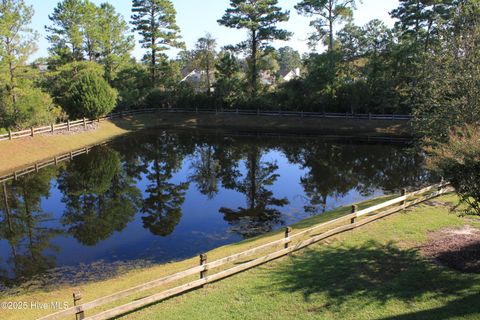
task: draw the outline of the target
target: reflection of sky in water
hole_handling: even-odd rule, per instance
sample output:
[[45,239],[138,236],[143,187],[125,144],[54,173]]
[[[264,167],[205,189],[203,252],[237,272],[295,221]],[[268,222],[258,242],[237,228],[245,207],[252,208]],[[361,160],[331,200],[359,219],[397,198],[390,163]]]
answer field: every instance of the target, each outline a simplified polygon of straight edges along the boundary
[[[55,236],[50,240],[51,247],[57,247],[59,251],[44,250],[43,254],[55,256],[56,266],[74,266],[83,263],[87,264],[100,260],[110,262],[142,259],[160,262],[185,258],[216,247],[241,240],[243,236],[235,231],[242,227],[242,221],[230,224],[225,220],[223,214],[219,212],[220,207],[235,210],[246,207],[246,196],[238,191],[225,188],[219,182],[219,192],[211,199],[200,193],[195,183],[191,182],[186,192],[185,200],[181,206],[182,216],[172,233],[167,236],[155,236],[144,227],[142,218],[145,214],[139,211],[122,231],[114,231],[110,237],[101,240],[93,246],[83,245],[67,232],[68,228],[63,226],[60,221],[66,209],[66,205],[62,200],[63,195],[59,188],[59,182],[54,178],[51,182],[50,196],[41,198],[41,207],[43,211],[52,214],[54,219],[40,223],[42,227],[59,228],[66,231],[63,235]],[[270,227],[277,229],[284,225],[288,225],[312,215],[312,213],[305,213],[304,207],[310,203],[300,179],[309,174],[310,168],[303,168],[300,164],[290,162],[281,147],[277,147],[274,140],[268,147],[262,147],[260,142],[269,138],[261,137],[251,141],[243,139],[241,143],[246,146],[260,144],[261,163],[274,163],[279,167],[274,173],[280,175],[271,186],[264,186],[266,190],[272,191],[275,198],[287,198],[290,203],[282,207],[270,206],[280,211],[282,223],[275,223]],[[325,211],[383,194],[382,187],[373,185],[367,194],[362,194],[353,187],[344,194],[328,194]],[[178,170],[174,172],[169,182],[177,185],[183,182],[187,182],[192,175],[192,162],[199,154],[193,153],[185,155]],[[7,264],[6,260],[11,259],[12,250],[8,242],[4,238],[0,242],[0,267],[8,270],[11,277],[11,263]],[[365,150],[366,154],[377,148],[378,154],[393,153],[397,158],[400,148],[395,146],[379,145],[370,147]],[[148,198],[147,189],[150,182],[143,172],[139,179],[135,179],[135,184],[144,199]],[[246,157],[242,156],[237,168],[241,174],[237,181],[248,177]],[[302,145],[303,140],[289,138],[288,145]],[[125,151],[114,143],[109,147],[118,151],[121,157]],[[72,161],[84,161],[85,156],[79,156]],[[150,171],[154,171],[151,160],[147,167]],[[347,152],[355,145],[350,144]],[[146,135],[144,139],[153,139]],[[336,161],[342,161],[341,155]],[[386,161],[385,166],[392,165]],[[67,172],[70,165],[66,164]],[[317,212],[323,212],[323,208]],[[358,153],[362,155],[361,149]]]

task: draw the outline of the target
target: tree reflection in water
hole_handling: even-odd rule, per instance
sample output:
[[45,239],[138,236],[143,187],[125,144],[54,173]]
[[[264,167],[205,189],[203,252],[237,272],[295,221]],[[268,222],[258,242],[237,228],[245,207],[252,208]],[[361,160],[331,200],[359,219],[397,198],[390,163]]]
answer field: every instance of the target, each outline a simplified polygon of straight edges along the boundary
[[224,219],[231,225],[233,231],[240,234],[244,237],[252,237],[272,230],[275,225],[283,223],[282,218],[282,214],[277,208],[290,204],[287,198],[276,198],[271,190],[266,188],[273,185],[279,176],[276,172],[279,168],[275,162],[262,162],[262,155],[263,151],[258,147],[254,146],[248,146],[245,151],[246,157],[246,172],[243,178],[236,180],[234,189],[246,196],[247,204],[246,208],[240,207],[236,210],[225,208],[220,208],[220,212],[224,215]]
[[[317,137],[289,137],[241,136],[235,134],[154,130],[126,136],[106,146],[94,148],[90,152],[60,166],[41,169],[39,173],[28,175],[0,186],[0,245],[10,251],[0,254],[0,283],[10,285],[25,281],[54,267],[57,255],[52,240],[59,235],[75,238],[84,247],[96,247],[100,242],[109,240],[115,232],[121,233],[132,222],[147,230],[149,234],[162,237],[167,242],[181,221],[187,196],[199,203],[203,200],[215,205],[202,220],[203,225],[188,226],[190,232],[203,226],[224,234],[234,233],[246,238],[276,229],[287,221],[287,210],[305,218],[305,213],[318,214],[337,205],[339,200],[354,191],[366,197],[379,190],[391,191],[405,187],[419,187],[430,179],[430,174],[422,169],[422,155],[414,151],[406,152],[405,148],[383,145],[324,141]],[[280,175],[301,172],[287,182],[300,187],[301,191],[292,191],[280,187]],[[56,181],[62,204],[55,203],[56,199],[46,200],[50,195],[51,182]],[[51,202],[57,206],[56,219],[42,209],[42,205]],[[299,209],[293,207],[298,192],[306,199]],[[194,193],[187,193],[192,184],[205,199],[196,199]],[[185,250],[194,255],[198,249],[191,245]],[[176,250],[175,244],[170,243],[164,250]],[[241,199],[229,195],[226,190],[241,195]],[[281,166],[275,157],[289,161]],[[186,220],[198,222],[189,215]],[[289,217],[288,222],[295,221],[296,217]],[[208,235],[198,241],[206,242]],[[232,205],[223,205],[234,201],[239,201]],[[282,189],[285,195],[278,194]]]
[[103,146],[94,149],[87,155],[78,160],[68,163],[65,169],[61,171],[58,181],[58,188],[63,194],[63,201],[66,205],[66,209],[63,215],[62,223],[77,240],[84,245],[93,246],[108,238],[116,231],[122,231],[133,218],[139,208],[141,201],[140,193],[134,184],[134,180],[127,175],[121,164],[120,155],[111,148]]
[[[52,219],[52,214],[42,211],[41,204],[41,197],[50,197],[50,182],[56,174],[56,168],[48,168],[39,173],[18,178],[18,180],[2,184],[2,201],[0,201],[0,211],[2,220],[0,224],[0,238],[7,240],[10,250],[10,257],[6,262],[10,270],[1,272],[1,283],[8,285],[24,282],[29,280],[38,274],[46,271],[55,266],[55,257],[46,253],[49,249],[52,253],[59,249],[51,244],[51,239],[63,233],[61,229],[49,227],[47,223]],[[15,274],[14,279],[9,273]]]

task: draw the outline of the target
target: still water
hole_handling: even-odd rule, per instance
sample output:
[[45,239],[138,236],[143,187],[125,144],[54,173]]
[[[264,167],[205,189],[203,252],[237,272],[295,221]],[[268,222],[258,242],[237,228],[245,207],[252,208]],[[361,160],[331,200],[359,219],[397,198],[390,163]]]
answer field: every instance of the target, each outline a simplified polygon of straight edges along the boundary
[[150,262],[163,262],[190,257],[213,248],[267,232],[337,207],[399,190],[404,187],[415,187],[426,183],[430,175],[422,169],[423,158],[403,145],[375,144],[326,139],[312,136],[278,136],[224,132],[151,130],[125,136],[106,145],[94,148],[87,154],[76,157],[72,161],[43,169],[38,173],[25,176],[1,186],[0,213],[0,283],[9,286],[22,283],[55,270],[75,270],[98,264],[106,265],[139,261]]

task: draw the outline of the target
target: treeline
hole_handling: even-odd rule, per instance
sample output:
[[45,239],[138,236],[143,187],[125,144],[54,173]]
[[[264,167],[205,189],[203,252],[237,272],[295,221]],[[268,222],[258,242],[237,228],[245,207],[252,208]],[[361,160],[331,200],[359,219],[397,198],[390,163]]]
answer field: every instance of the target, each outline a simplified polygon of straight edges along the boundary
[[[276,0],[232,0],[218,23],[226,27],[245,30],[249,35],[243,43],[219,48],[213,35],[207,34],[198,40],[193,49],[187,50],[181,38],[181,31],[176,22],[176,12],[171,0],[132,0],[132,17],[129,22],[108,3],[97,5],[87,0],[62,0],[49,16],[50,25],[46,26],[47,38],[50,43],[49,56],[28,64],[39,35],[29,28],[34,9],[21,0],[3,0],[0,5],[0,128],[16,129],[67,118],[96,117],[113,111],[153,107],[251,108],[358,113],[409,113],[421,109],[426,100],[418,91],[426,82],[426,76],[445,69],[443,64],[431,64],[446,53],[453,39],[461,38],[462,24],[456,22],[467,16],[465,7],[478,7],[478,1],[454,0],[401,0],[398,8],[389,13],[397,22],[391,29],[381,21],[374,20],[361,27],[354,24],[353,15],[358,3],[354,0],[303,0],[294,9],[311,20],[312,32],[308,36],[313,52],[301,55],[291,47],[276,49],[271,46],[273,40],[289,40],[293,33],[279,27],[279,23],[289,20],[290,13],[279,7]],[[131,31],[139,33],[141,46],[148,52],[139,63],[131,55],[136,43]],[[171,60],[165,53],[172,48],[182,49],[177,58]],[[322,54],[314,51],[322,43],[328,48]]]

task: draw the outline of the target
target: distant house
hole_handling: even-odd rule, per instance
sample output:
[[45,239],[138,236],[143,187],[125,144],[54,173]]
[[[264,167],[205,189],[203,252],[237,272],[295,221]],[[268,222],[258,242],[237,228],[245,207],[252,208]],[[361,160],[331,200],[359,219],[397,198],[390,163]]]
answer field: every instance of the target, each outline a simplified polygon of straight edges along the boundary
[[294,69],[289,71],[284,74],[281,74],[282,80],[286,82],[288,82],[292,80],[297,79],[301,77],[301,72],[300,68],[296,68]]
[[301,78],[301,72],[300,68],[296,68],[288,71],[280,72],[277,76],[269,71],[264,70],[259,73],[259,79],[261,84],[267,86],[274,86],[282,82],[288,82],[295,79]]
[[[196,92],[202,92],[206,90],[206,79],[207,75],[205,71],[203,70],[198,70],[194,69],[193,71],[189,72],[181,72],[184,77],[180,82],[181,83],[188,83],[193,86]],[[213,84],[215,80],[212,76],[213,74],[212,72],[211,77],[211,84]],[[213,91],[213,88],[209,89]]]
[[273,75],[268,71],[261,71],[259,74],[259,79],[261,84],[267,86],[271,86],[275,84],[276,80],[274,75]]
[[38,72],[43,73],[47,72],[49,67],[48,64],[34,64],[34,68],[35,67],[40,71]]

